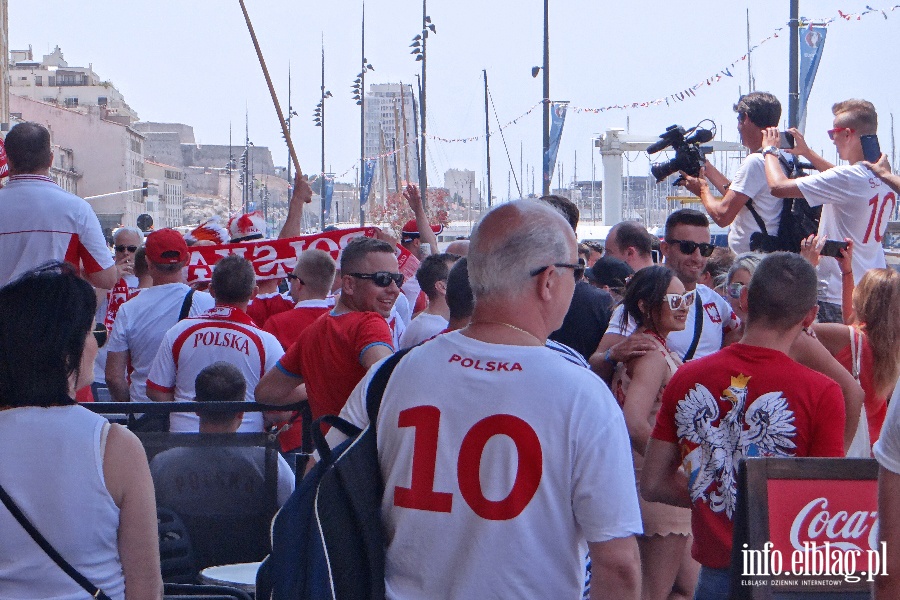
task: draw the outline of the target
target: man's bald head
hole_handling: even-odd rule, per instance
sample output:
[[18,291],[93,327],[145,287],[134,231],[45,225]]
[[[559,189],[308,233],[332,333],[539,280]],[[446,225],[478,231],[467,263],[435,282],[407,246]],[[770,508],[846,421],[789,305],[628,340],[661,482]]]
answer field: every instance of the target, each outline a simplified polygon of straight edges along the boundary
[[572,229],[560,213],[549,206],[539,202],[525,200],[502,204],[490,211],[478,224],[472,233],[468,257],[469,278],[476,298],[487,296],[515,296],[521,292],[532,270],[556,263],[570,263],[575,252],[576,242]]
[[469,248],[470,242],[469,240],[455,240],[449,244],[445,250],[446,253],[450,254],[454,254],[458,256],[463,257],[467,256]]

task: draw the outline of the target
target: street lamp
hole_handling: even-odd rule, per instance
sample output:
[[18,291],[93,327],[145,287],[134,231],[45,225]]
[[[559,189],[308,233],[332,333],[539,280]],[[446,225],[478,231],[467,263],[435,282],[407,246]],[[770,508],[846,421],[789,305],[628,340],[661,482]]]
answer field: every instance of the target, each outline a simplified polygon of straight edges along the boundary
[[[362,8],[361,35],[361,70],[357,75],[352,87],[353,97],[360,109],[360,174],[365,174],[365,76],[368,71],[374,71],[374,67],[369,63],[365,57],[365,5],[363,1]],[[362,195],[362,176],[359,180],[359,215],[361,228],[365,225],[364,202]]]
[[321,128],[321,159],[320,184],[319,188],[320,192],[320,226],[323,231],[325,227],[325,200],[324,196],[325,190],[325,99],[333,97],[331,92],[325,90],[325,64],[324,37],[323,35],[321,50],[321,94],[319,103],[316,106],[313,119],[314,125]]
[[415,61],[422,63],[420,99],[421,134],[419,174],[419,183],[422,194],[423,205],[427,203],[426,135],[427,126],[426,113],[426,43],[429,33],[436,33],[435,25],[427,14],[427,0],[423,0],[423,19],[421,32],[414,37],[410,46],[412,49],[411,54],[416,56]]

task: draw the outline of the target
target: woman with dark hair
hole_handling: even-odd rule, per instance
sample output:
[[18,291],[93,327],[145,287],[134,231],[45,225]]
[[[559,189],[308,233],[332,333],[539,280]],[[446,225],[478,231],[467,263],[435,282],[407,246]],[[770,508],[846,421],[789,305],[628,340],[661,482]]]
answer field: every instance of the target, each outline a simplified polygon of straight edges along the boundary
[[[670,332],[684,330],[687,317],[695,299],[695,291],[686,293],[683,283],[665,266],[650,266],[636,272],[625,288],[623,303],[624,310],[623,319],[631,318],[638,326],[636,333],[646,333],[653,341],[657,349],[619,365],[613,379],[612,389],[623,410],[633,450],[636,480],[639,482],[644,453],[660,406],[662,393],[672,375],[682,362],[676,353],[669,351],[665,340]],[[696,583],[700,566],[690,557],[690,510],[646,501],[639,497],[644,531],[638,538],[642,566],[642,597],[646,599],[690,598]]]
[[[0,485],[25,518],[74,569],[111,599],[160,599],[162,594],[154,493],[146,456],[138,439],[131,432],[76,404],[75,391],[91,383],[98,346],[92,331],[96,302],[94,290],[67,265],[57,262],[28,273],[0,290],[0,457]],[[0,577],[4,597],[78,599],[91,596],[55,563],[5,506],[0,506]]]

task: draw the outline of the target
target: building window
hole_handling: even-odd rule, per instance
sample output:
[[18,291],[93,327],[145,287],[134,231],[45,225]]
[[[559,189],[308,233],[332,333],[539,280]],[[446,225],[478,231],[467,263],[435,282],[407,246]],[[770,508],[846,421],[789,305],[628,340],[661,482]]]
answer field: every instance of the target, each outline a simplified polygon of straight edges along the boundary
[[78,98],[76,97],[69,97],[65,98],[64,103],[67,108],[71,108],[79,106],[78,105]]
[[48,76],[48,85],[52,87],[56,86],[56,77],[51,75],[52,76]]
[[98,106],[104,106],[104,107],[108,105],[108,101],[107,97],[98,97],[97,102]]
[[38,86],[42,86],[42,76],[38,75],[39,76],[35,76],[35,85]]

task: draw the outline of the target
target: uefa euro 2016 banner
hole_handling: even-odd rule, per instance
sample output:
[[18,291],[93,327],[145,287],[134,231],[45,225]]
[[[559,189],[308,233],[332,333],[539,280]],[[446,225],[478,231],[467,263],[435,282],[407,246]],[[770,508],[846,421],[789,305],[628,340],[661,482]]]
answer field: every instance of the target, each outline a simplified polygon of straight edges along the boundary
[[[190,257],[187,267],[187,283],[207,281],[211,279],[214,265],[222,258],[231,254],[237,254],[249,260],[253,265],[258,279],[263,280],[284,278],[292,271],[301,252],[311,249],[318,249],[328,252],[338,262],[343,248],[353,239],[360,236],[375,237],[377,232],[375,226],[331,231],[293,238],[256,240],[241,243],[199,246],[195,245],[190,248]],[[398,245],[396,251],[401,271],[407,278],[414,276],[420,262],[405,249]]]

